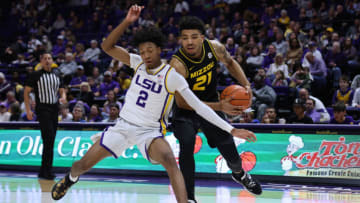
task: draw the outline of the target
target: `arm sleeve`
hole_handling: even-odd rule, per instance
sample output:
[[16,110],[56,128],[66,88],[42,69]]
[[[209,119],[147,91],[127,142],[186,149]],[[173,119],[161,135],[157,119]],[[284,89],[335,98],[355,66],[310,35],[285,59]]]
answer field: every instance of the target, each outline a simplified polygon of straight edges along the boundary
[[181,90],[182,91],[178,91],[183,98],[184,98],[188,105],[189,105],[194,109],[196,113],[206,120],[223,130],[229,133],[231,133],[231,131],[234,127],[219,117],[212,109],[197,98],[191,90],[187,87],[186,88]]
[[142,64],[142,60],[140,56],[135,54],[130,54],[130,66],[132,69],[136,69],[141,62]]

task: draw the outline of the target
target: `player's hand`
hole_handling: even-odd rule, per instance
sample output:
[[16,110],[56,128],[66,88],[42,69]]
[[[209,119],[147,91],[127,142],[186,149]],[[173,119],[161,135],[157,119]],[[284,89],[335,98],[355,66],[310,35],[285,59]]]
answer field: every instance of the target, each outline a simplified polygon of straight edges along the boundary
[[252,102],[253,92],[250,85],[246,85],[244,88],[247,90],[250,95],[250,100],[249,107],[253,106],[252,105]]
[[230,102],[231,101],[231,97],[227,97],[229,98],[226,98],[222,100],[220,100],[221,110],[223,112],[229,115],[234,115],[232,116],[239,115],[243,112],[243,107],[239,106],[232,105]]
[[257,141],[257,139],[254,133],[248,130],[242,129],[233,128],[233,130],[231,132],[232,136],[239,138],[244,139],[249,142],[253,142]]
[[31,121],[33,120],[33,112],[31,111],[27,111],[26,114],[28,120]]
[[141,12],[144,7],[145,6],[139,6],[136,4],[132,6],[131,6],[129,10],[125,19],[127,21],[130,23],[132,23],[136,21],[139,17]]

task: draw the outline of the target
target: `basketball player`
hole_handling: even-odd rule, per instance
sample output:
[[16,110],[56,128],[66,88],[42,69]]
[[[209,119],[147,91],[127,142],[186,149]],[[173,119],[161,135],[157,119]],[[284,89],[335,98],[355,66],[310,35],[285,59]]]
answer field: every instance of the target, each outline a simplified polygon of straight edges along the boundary
[[[232,106],[227,100],[219,101],[217,90],[217,75],[216,68],[218,61],[224,63],[233,77],[251,93],[250,85],[241,67],[230,55],[222,44],[216,41],[210,41],[204,37],[205,28],[203,23],[199,18],[191,16],[187,16],[181,19],[179,27],[180,33],[181,48],[174,54],[169,64],[176,69],[187,81],[191,90],[204,102],[214,110],[217,111],[218,115],[224,118],[223,112],[234,115],[240,114],[243,111],[241,107]],[[200,127],[207,138],[210,147],[217,147],[232,171],[232,176],[235,181],[242,184],[248,191],[258,195],[262,192],[261,185],[253,178],[242,169],[242,164],[232,137],[229,133],[214,125],[197,115],[189,105],[187,105],[182,96],[176,93],[175,96],[177,107],[174,111],[174,135],[179,140],[180,146],[180,153],[179,158],[180,168],[184,176],[188,195],[190,202],[195,202],[194,191],[194,183],[195,163],[193,154],[196,134]]]
[[169,176],[176,198],[178,202],[187,202],[187,196],[183,177],[177,165],[171,149],[169,145],[164,138],[169,110],[171,109],[173,99],[175,92],[179,93],[194,110],[200,115],[207,118],[208,121],[234,136],[238,136],[249,141],[256,141],[256,137],[252,132],[242,129],[235,129],[219,117],[208,107],[204,104],[192,93],[183,77],[167,64],[162,63],[160,58],[163,36],[160,31],[154,28],[145,28],[137,32],[134,37],[134,43],[139,49],[140,55],[130,54],[122,47],[115,46],[118,40],[127,28],[131,24],[138,19],[143,7],[135,5],[130,8],[126,17],[120,25],[112,31],[102,45],[103,50],[112,57],[126,64],[135,70],[134,76],[125,98],[125,103],[120,113],[120,118],[115,125],[93,136],[92,139],[95,143],[84,156],[81,160],[74,163],[69,174],[53,186],[52,193],[52,198],[57,200],[63,197],[71,186],[78,181],[79,176],[87,171],[97,163],[104,158],[112,155],[116,158],[121,155],[126,148],[136,144],[144,157],[154,164],[161,164],[166,170]]

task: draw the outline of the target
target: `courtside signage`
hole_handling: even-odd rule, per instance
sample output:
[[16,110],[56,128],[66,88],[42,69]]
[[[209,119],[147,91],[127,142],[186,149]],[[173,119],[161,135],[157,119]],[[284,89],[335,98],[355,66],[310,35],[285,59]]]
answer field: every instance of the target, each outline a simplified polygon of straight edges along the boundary
[[[358,135],[311,134],[263,133],[256,133],[258,141],[254,143],[249,143],[237,138],[235,140],[235,144],[243,161],[243,168],[252,174],[265,175],[290,176],[316,177],[360,179],[360,143]],[[42,142],[39,130],[23,129],[0,130],[0,165],[36,166],[40,166],[42,150]],[[79,160],[88,150],[93,145],[89,137],[99,131],[58,130],[54,148],[54,166],[63,167],[70,167],[74,161]],[[197,133],[195,148],[196,171],[208,173],[229,173],[231,172],[224,159],[219,153],[217,149],[213,149],[208,146],[205,136],[201,133]],[[98,163],[94,168],[111,169],[136,170],[151,170],[158,171],[164,169],[158,165],[153,165],[143,158],[136,146],[133,146],[125,151],[118,159],[111,157],[105,159]],[[166,138],[170,145],[177,160],[178,159],[179,149],[179,143],[172,133],[167,133]]]

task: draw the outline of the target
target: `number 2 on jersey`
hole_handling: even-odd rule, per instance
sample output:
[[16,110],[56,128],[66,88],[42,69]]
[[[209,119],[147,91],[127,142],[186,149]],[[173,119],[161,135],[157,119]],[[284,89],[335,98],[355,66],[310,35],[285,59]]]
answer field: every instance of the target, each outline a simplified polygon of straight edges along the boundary
[[148,97],[148,93],[146,91],[142,90],[139,92],[140,95],[137,100],[136,104],[142,107],[143,108],[145,108],[146,102],[144,101],[146,101]]
[[[205,75],[203,75],[199,77],[197,77],[196,82],[193,87],[192,89],[195,91],[203,91],[205,90],[205,86],[210,84],[212,75],[212,72],[211,71],[209,72]],[[206,85],[204,84],[207,83]]]

